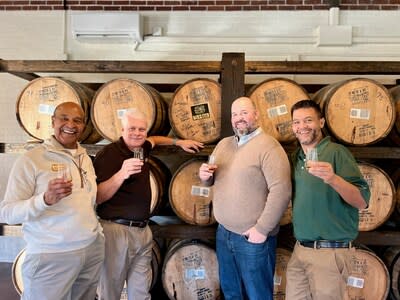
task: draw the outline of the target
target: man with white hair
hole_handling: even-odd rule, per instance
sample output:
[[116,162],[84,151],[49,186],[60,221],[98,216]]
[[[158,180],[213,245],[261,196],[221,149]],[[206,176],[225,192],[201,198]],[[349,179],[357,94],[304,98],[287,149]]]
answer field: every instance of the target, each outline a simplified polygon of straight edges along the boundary
[[150,214],[151,195],[150,182],[150,172],[147,160],[153,147],[157,145],[177,145],[187,152],[192,153],[199,151],[203,144],[192,140],[181,140],[160,136],[147,137],[147,119],[143,113],[135,109],[131,109],[126,111],[122,119],[122,135],[119,140],[104,147],[96,156],[94,163],[98,184],[97,201],[98,205],[97,212],[100,217],[106,239],[105,259],[100,281],[100,300],[115,300],[120,299],[122,289],[126,280],[129,300],[145,300],[150,299],[152,244],[152,232],[148,225]]

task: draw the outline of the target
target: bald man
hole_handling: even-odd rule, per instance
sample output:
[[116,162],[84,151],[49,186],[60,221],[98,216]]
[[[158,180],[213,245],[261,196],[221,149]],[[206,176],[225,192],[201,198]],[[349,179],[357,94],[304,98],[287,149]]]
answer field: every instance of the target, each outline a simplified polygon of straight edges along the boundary
[[287,207],[291,196],[291,190],[290,167],[287,155],[279,143],[272,137],[263,132],[258,123],[258,113],[253,102],[248,97],[240,97],[233,102],[231,109],[231,119],[234,135],[223,139],[216,146],[212,154],[215,158],[215,162],[211,165],[205,163],[201,165],[199,172],[200,179],[206,184],[210,185],[214,184],[214,193],[213,204],[215,217],[219,224],[216,239],[219,274],[222,290],[226,300],[273,300],[273,279],[275,263],[276,236],[278,232],[280,218]]
[[[52,117],[52,126],[55,134],[38,146],[20,156],[13,166],[4,198],[0,203],[0,222],[11,224],[23,224],[23,232],[26,243],[26,255],[22,268],[22,277],[24,288],[21,299],[59,300],[94,299],[96,295],[96,289],[104,256],[104,237],[94,209],[97,190],[94,169],[85,149],[78,144],[78,140],[85,127],[83,110],[77,103],[65,102],[57,106]],[[58,176],[65,170],[70,170],[71,177]]]

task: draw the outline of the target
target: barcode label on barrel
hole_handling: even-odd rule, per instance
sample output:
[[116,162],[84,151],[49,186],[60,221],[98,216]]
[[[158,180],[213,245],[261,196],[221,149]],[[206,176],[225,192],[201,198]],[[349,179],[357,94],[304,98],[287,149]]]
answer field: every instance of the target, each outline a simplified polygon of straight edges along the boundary
[[186,269],[185,270],[185,278],[186,280],[190,280],[205,279],[206,275],[205,269],[203,268],[196,269],[194,268],[188,268]]
[[53,115],[53,113],[55,109],[55,107],[51,105],[43,104],[39,104],[38,112],[42,114],[51,115]]
[[192,186],[191,193],[191,195],[195,196],[208,197],[209,197],[210,192],[210,188],[206,187],[196,186]]
[[117,116],[119,119],[123,119],[122,118],[126,111],[126,109],[121,109],[117,110]]
[[282,276],[279,276],[275,274],[273,279],[274,283],[274,285],[280,286],[282,282]]
[[352,108],[350,111],[350,118],[360,119],[369,120],[370,118],[370,110],[366,109],[360,109]]
[[286,105],[281,105],[279,106],[273,107],[269,109],[268,110],[268,114],[269,118],[272,118],[278,116],[283,115],[288,113]]
[[349,276],[347,280],[347,285],[352,287],[359,288],[363,288],[364,286],[364,280],[363,278],[359,278],[351,276]]

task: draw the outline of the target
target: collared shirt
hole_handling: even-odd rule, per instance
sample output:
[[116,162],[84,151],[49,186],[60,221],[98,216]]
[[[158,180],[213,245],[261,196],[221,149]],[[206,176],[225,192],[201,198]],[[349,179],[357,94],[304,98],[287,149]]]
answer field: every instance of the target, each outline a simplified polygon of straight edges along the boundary
[[[359,214],[358,209],[345,202],[335,190],[321,179],[308,173],[305,167],[305,155],[302,149],[298,148],[291,156],[293,168],[292,176],[293,178],[293,222],[295,238],[302,241],[323,240],[350,241],[355,239],[358,233]],[[364,179],[353,156],[347,148],[342,145],[331,142],[329,137],[324,137],[317,146],[319,160],[328,162],[332,165],[334,172],[348,182],[358,187],[364,199],[368,203],[370,195],[370,191],[367,183]]]
[[[150,154],[152,147],[150,142],[146,140],[142,147],[144,151],[144,156],[145,160],[140,173],[134,174],[125,180],[117,191],[109,200],[102,203],[97,206],[97,214],[103,219],[115,219],[120,218],[139,221],[147,220],[150,216],[151,195],[150,176],[150,165],[146,161]],[[133,155],[121,137],[119,140],[104,147],[96,156],[94,163],[98,183],[105,181],[112,177],[115,173],[119,171],[125,159],[133,158]]]
[[240,136],[236,136],[236,139],[239,147],[240,146],[246,144],[247,142],[262,132],[262,131],[261,127],[258,127],[258,128],[249,134],[239,137]]

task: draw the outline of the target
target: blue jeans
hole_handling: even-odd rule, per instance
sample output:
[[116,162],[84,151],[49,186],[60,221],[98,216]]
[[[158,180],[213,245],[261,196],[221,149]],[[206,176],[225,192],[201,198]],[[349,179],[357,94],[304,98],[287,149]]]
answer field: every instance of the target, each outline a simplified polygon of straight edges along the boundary
[[245,299],[254,300],[273,300],[273,279],[275,267],[276,236],[271,236],[263,243],[257,244],[249,242],[246,237],[229,231],[219,224],[217,231],[216,242],[216,246],[219,269],[219,274],[222,291],[226,300],[241,300]]

